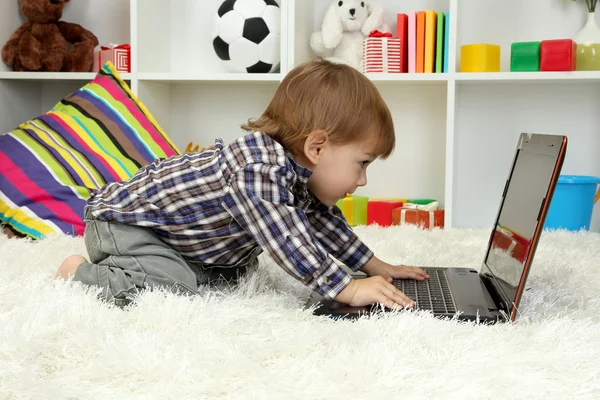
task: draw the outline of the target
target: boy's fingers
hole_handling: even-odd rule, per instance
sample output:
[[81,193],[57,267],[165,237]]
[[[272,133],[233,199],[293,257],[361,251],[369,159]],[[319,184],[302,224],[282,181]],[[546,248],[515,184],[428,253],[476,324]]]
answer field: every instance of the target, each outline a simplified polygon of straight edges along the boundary
[[414,305],[412,300],[401,291],[395,287],[391,285],[391,290],[388,296],[391,300],[403,306],[412,306]]

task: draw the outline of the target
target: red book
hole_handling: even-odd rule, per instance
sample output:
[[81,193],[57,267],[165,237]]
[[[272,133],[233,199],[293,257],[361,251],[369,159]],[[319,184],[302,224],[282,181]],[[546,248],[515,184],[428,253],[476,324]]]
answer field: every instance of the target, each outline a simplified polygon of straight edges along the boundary
[[401,43],[401,72],[408,72],[408,14],[397,14],[397,38],[399,38]]

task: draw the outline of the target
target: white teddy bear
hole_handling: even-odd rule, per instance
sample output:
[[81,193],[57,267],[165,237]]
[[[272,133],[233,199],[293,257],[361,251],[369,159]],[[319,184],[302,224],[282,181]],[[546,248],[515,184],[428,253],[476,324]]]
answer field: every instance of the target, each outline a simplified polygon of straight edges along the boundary
[[383,7],[375,0],[334,0],[327,9],[322,24],[322,30],[312,34],[310,40],[310,46],[315,53],[334,62],[349,64],[358,70],[362,70],[362,43],[372,30],[379,30],[383,32],[389,32],[389,26],[385,24]]

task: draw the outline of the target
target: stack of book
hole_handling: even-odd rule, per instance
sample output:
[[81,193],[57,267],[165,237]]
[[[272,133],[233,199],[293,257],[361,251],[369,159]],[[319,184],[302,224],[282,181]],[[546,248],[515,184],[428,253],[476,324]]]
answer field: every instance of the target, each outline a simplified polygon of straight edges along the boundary
[[406,59],[406,72],[421,73],[439,73],[448,71],[448,53],[449,27],[449,12],[437,12],[433,10],[427,10],[425,11],[415,11],[404,14],[398,14],[397,19],[397,35],[405,45],[404,47]]
[[365,41],[363,49],[363,66],[364,72],[430,73],[443,73],[448,71],[449,12],[437,12],[433,10],[426,10],[397,14],[397,28],[395,37],[390,33],[384,34],[375,31]]

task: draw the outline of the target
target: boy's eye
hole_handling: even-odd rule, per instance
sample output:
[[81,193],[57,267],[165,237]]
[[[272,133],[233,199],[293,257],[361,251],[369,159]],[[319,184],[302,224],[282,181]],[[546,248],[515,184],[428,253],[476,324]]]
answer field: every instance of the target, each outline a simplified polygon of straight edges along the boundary
[[364,168],[371,162],[367,160],[368,161],[364,161],[360,162],[361,167]]

